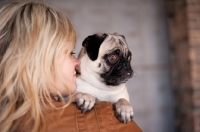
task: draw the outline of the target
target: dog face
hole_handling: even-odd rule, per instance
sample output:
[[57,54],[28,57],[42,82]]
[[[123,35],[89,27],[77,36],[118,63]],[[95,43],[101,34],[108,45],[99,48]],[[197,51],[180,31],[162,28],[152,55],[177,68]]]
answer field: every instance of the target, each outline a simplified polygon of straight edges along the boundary
[[[96,34],[89,36],[83,41],[82,46],[83,46],[80,52],[78,57],[81,61],[81,65],[79,70],[80,74],[95,74],[98,79],[102,82],[107,85],[116,86],[126,82],[126,81],[132,77],[133,73],[130,62],[131,62],[131,53],[129,50],[124,36],[120,35],[116,34]],[[90,71],[86,70],[90,68]],[[88,68],[85,67],[90,67]]]

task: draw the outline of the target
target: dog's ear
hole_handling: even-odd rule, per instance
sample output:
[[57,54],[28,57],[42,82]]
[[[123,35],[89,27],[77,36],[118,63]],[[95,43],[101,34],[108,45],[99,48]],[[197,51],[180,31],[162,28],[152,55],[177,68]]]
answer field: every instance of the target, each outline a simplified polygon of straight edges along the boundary
[[123,35],[121,35],[115,32],[115,33],[112,34],[117,35],[118,35],[124,38],[125,40],[125,36]]
[[92,61],[95,61],[96,60],[98,56],[99,50],[101,44],[107,36],[107,34],[101,34],[103,35],[95,34],[90,36],[89,36],[83,41],[82,46],[86,48],[86,51],[89,57]]

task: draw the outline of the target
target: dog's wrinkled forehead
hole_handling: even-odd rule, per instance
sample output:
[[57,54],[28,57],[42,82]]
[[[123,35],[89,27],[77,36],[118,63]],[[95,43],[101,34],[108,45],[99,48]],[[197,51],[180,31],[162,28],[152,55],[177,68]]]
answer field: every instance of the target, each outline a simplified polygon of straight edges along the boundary
[[101,50],[102,49],[107,49],[108,52],[109,50],[112,51],[118,49],[120,49],[121,53],[123,53],[123,56],[126,58],[128,56],[128,52],[129,52],[127,43],[124,36],[123,35],[119,35],[115,33],[116,34],[107,34],[107,36],[102,43],[102,47],[101,45],[100,49],[100,51],[104,51],[105,50]]

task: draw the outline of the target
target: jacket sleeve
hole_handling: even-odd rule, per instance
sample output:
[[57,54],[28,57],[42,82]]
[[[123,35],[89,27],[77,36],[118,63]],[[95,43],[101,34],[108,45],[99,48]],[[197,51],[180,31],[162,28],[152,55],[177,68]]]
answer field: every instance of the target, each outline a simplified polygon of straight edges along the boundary
[[133,121],[126,124],[123,123],[118,120],[115,116],[112,103],[106,102],[97,102],[92,110],[88,112],[84,113],[83,113],[77,108],[76,104],[72,103],[66,108],[63,110],[53,110],[50,112],[46,114],[45,118],[47,125],[46,124],[47,127],[46,132],[56,132],[54,131],[61,132],[142,132],[138,125]]

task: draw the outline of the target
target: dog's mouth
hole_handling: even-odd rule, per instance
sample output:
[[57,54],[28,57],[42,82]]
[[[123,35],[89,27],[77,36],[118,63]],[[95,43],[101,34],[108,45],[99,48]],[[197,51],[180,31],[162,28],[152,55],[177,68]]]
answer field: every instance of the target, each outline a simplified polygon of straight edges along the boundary
[[127,82],[130,78],[125,78],[121,77],[123,78],[111,79],[107,81],[106,82],[107,86],[108,85],[116,86]]
[[103,77],[103,82],[107,84],[106,85],[116,86],[127,82],[133,75],[133,71],[131,67],[129,68],[128,69],[128,70],[122,67],[121,69],[118,69],[119,67],[117,69],[111,70],[109,71],[111,72],[106,72],[105,74],[101,74],[102,79]]

